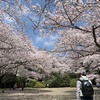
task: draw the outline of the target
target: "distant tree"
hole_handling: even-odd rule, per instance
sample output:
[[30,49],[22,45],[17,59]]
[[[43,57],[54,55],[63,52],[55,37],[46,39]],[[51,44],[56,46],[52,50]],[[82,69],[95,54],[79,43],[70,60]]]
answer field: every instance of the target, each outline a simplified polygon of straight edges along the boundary
[[0,87],[5,88],[13,88],[14,84],[17,83],[17,78],[14,74],[10,73],[7,73],[1,77],[0,80]]

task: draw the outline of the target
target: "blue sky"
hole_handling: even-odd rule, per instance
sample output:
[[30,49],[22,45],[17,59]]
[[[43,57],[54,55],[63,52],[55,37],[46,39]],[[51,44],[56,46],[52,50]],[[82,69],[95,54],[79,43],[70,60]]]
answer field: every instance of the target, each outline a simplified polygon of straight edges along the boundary
[[[44,48],[50,50],[52,50],[54,47],[54,43],[59,37],[57,34],[51,35],[48,37],[42,37],[41,38],[40,33],[34,34],[32,29],[29,29],[29,27],[26,31],[26,33],[33,43],[33,45],[37,48]],[[38,3],[42,6],[43,6],[45,2],[43,1],[45,0],[32,0],[33,5],[36,5]],[[4,19],[5,17],[5,22],[9,24],[12,23],[14,23],[14,19],[13,21],[9,16],[5,15]],[[27,8],[25,5],[23,9],[25,12],[25,14],[27,14],[27,10],[26,12]],[[29,22],[26,24],[30,25],[33,23]],[[22,18],[24,22],[26,19],[25,17]],[[23,3],[23,0],[22,1]]]
[[[37,47],[42,48],[44,48],[50,50],[52,50],[54,47],[54,41],[56,41],[59,37],[57,34],[49,36],[50,37],[42,37],[41,38],[40,33],[35,34],[31,31],[33,30],[27,30],[27,32],[26,32],[28,36],[32,41],[35,46],[35,47],[39,48]],[[44,0],[33,0],[33,3],[34,5],[38,3],[42,6],[44,5]]]
[[29,32],[28,30],[27,34],[28,36],[31,40],[37,49],[39,47],[40,48],[44,48],[48,50],[52,50],[54,47],[55,46],[54,43],[59,37],[57,34],[53,35],[51,35],[48,37],[44,37],[40,36],[40,34],[39,33],[35,35],[33,32]]
[[32,1],[34,5],[35,4],[40,3],[38,4],[43,5],[45,0],[34,0]]
[[[26,33],[31,40],[32,40],[33,44],[33,46],[34,44],[37,49],[38,47],[41,48],[49,49],[49,50],[54,48],[54,44],[53,43],[56,39],[57,38],[53,36],[53,35],[47,38],[46,37],[42,37],[41,38],[40,33],[34,34],[32,30],[27,30]],[[38,2],[42,7],[44,4],[44,0],[33,0],[32,2],[35,6]]]

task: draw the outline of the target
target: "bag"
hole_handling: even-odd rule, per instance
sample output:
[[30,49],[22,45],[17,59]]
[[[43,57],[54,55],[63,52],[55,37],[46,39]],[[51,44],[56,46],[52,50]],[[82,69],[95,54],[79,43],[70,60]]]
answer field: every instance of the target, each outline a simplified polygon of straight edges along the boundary
[[81,86],[81,90],[83,94],[83,96],[93,96],[94,92],[94,90],[92,84],[88,81],[90,80],[78,80],[80,81],[82,85]]

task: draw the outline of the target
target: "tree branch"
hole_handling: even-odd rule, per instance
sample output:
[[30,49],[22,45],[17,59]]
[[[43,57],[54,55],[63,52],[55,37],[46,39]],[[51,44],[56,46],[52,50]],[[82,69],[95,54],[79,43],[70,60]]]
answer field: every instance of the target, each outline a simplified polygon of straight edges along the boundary
[[100,25],[95,28],[94,26],[93,24],[92,28],[92,32],[95,45],[100,48],[100,45],[98,44],[95,32],[95,29],[98,29],[96,28],[100,27]]

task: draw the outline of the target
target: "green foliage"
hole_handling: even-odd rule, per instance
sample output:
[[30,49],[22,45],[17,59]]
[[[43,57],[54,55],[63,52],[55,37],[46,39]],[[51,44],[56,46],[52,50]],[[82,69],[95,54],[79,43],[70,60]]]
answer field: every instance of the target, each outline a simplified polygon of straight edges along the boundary
[[71,79],[70,82],[70,87],[76,87],[76,85],[77,79]]
[[0,87],[3,88],[13,88],[14,84],[17,84],[17,87],[20,87],[21,83],[22,84],[25,86],[26,79],[23,77],[18,77],[12,73],[5,73],[4,75],[0,77]]
[[50,87],[59,87],[62,81],[60,77],[55,77],[54,80],[53,78],[51,84],[50,82]]
[[77,74],[73,73],[68,73],[70,79],[77,78],[79,76]]
[[49,84],[45,81],[40,82],[45,85],[43,86],[46,86],[46,84]]
[[46,85],[46,81],[38,82],[40,81],[34,80],[28,80],[25,85],[27,87],[40,88],[44,88]]
[[21,84],[24,84],[25,87],[26,79],[23,77],[17,77],[17,82],[16,82],[18,87],[20,87]]
[[7,73],[4,75],[0,77],[0,86],[1,88],[6,87],[4,88],[13,87],[15,83],[16,84],[18,85],[16,86],[20,87],[21,84],[24,83],[25,85],[25,87],[42,88],[46,87],[47,83],[49,86],[50,87],[67,87],[71,86],[72,87],[76,86],[77,76],[76,74],[71,73],[67,73],[61,74],[60,72],[58,73],[52,73],[48,80],[43,80],[42,82],[38,82],[40,81],[33,79],[35,80],[28,80],[26,83],[26,79],[22,77],[17,77],[13,74],[9,73]]
[[44,88],[46,86],[40,82],[37,82],[34,87],[35,88]]
[[68,75],[67,74],[61,75],[60,73],[56,74],[58,73],[52,75],[55,75],[53,76],[50,84],[49,83],[50,87],[66,87],[70,86],[70,80]]
[[34,87],[34,85],[38,82],[35,80],[30,80],[26,82],[25,86],[28,87]]
[[17,78],[14,74],[10,73],[7,73],[1,77],[0,82],[0,87],[4,88],[13,87],[16,82],[17,82]]
[[50,88],[51,87],[70,87],[68,86],[73,87],[77,86],[76,85],[76,83],[78,76],[78,75],[74,73],[67,73],[61,74],[60,72],[58,73],[53,73],[55,72],[51,73],[51,77],[48,82]]
[[68,74],[64,74],[62,77],[62,80],[61,87],[66,87],[70,86],[70,82],[69,75]]

